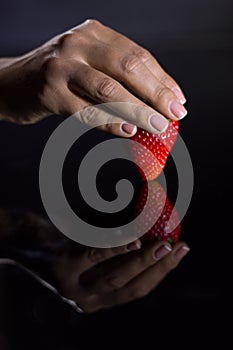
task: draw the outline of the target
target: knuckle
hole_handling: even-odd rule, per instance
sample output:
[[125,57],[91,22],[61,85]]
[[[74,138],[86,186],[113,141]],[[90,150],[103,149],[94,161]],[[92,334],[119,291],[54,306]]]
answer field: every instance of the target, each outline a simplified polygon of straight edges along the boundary
[[171,95],[171,91],[167,88],[163,86],[159,85],[155,90],[155,95],[158,100],[165,100],[170,99]]
[[175,83],[171,77],[168,76],[170,75],[164,74],[160,77],[160,82],[165,85],[169,87],[170,87],[174,86],[175,88]]
[[55,70],[59,68],[61,66],[61,62],[62,63],[60,58],[55,56],[51,56],[49,57],[45,60],[45,61],[42,66],[42,69],[43,73],[50,73],[50,72]]
[[151,53],[146,49],[139,46],[135,46],[133,49],[133,53],[144,62],[145,62],[151,58]]
[[90,18],[91,19],[87,19],[85,22],[85,25],[89,27],[90,28],[95,28],[100,26],[101,24],[98,20]]
[[[106,132],[114,134],[118,134],[120,129],[120,124],[113,120],[113,118],[109,117],[106,121],[102,126],[102,129]],[[121,249],[114,251],[114,255],[119,255],[124,253],[124,250],[119,250]]]
[[117,90],[117,86],[115,82],[112,79],[108,78],[104,78],[99,84],[96,91],[97,97],[102,99],[111,98],[116,95]]
[[59,42],[61,48],[68,47],[66,46],[71,46],[73,44],[74,40],[74,33],[73,31],[69,31],[65,33],[60,37]]
[[90,40],[87,34],[86,35],[86,31],[82,30],[80,26],[76,27],[78,28],[74,28],[66,32],[60,36],[58,41],[58,45],[57,45],[60,52],[63,53],[69,48],[75,48],[78,46],[79,48],[84,46],[88,44]]
[[91,125],[94,120],[95,120],[96,116],[96,109],[93,107],[89,107],[89,106],[85,108],[78,113],[78,117],[79,121],[85,124],[90,125]]
[[133,54],[125,56],[124,56],[121,63],[122,69],[128,73],[133,72],[139,67],[140,63],[140,61],[137,55]]

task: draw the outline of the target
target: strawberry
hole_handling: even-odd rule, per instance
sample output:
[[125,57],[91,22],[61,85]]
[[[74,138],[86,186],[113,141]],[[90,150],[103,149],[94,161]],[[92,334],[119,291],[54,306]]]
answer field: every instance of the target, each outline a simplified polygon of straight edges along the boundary
[[[133,162],[137,164],[137,168],[139,172],[143,179],[150,180],[156,179],[160,174],[163,170],[166,164],[167,159],[170,152],[175,143],[177,137],[179,126],[178,121],[170,121],[169,125],[166,131],[160,134],[152,134],[142,129],[138,128],[137,133],[130,139],[137,142],[134,142],[130,149],[133,160]],[[145,147],[142,150],[138,143]]]
[[[172,244],[178,241],[180,236],[181,230],[181,224],[179,216],[177,212],[168,198],[164,190],[161,186],[157,181],[150,181],[149,183],[143,181],[137,193],[135,203],[134,212],[137,217],[143,210],[143,216],[138,219],[136,226],[136,232],[145,232],[142,237],[141,236],[142,241],[155,240],[163,240],[167,241]],[[150,188],[150,196],[148,196],[148,185]],[[147,197],[148,197],[148,203],[144,209],[147,200]],[[173,211],[172,217],[170,216]]]

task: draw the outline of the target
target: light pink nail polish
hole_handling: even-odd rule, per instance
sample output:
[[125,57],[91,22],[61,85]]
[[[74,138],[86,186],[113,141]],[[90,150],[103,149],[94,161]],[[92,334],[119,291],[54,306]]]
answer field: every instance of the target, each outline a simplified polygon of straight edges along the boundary
[[178,249],[174,255],[174,259],[178,261],[180,261],[190,250],[191,249],[187,246],[182,246],[182,247]]
[[170,251],[171,253],[172,248],[168,245],[163,245],[163,246],[159,248],[159,249],[155,251],[154,256],[155,260],[159,260],[163,257],[166,256]]
[[170,108],[172,115],[179,119],[185,118],[184,117],[187,115],[187,111],[184,106],[180,103],[178,101],[174,100],[174,102],[173,100],[170,106]]
[[132,251],[137,250],[141,248],[141,243],[140,241],[137,241],[129,243],[126,247],[127,251]]
[[186,103],[186,99],[184,95],[180,89],[178,88],[173,88],[172,90],[175,94],[179,100],[181,104],[185,104]]
[[166,130],[168,126],[168,121],[165,117],[158,115],[152,115],[150,118],[150,122],[151,126],[159,132],[162,132]]
[[125,123],[124,122],[121,126],[122,130],[126,133],[129,134],[134,134],[135,129],[136,131],[136,126],[131,124]]

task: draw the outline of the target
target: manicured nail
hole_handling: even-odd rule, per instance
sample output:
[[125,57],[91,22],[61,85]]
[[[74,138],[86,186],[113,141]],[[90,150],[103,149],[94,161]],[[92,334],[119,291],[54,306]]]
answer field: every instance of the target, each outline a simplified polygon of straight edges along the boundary
[[164,132],[167,128],[169,124],[168,121],[165,117],[158,115],[152,115],[150,118],[150,123],[153,128],[156,129],[157,132]]
[[181,104],[185,104],[186,103],[186,99],[184,95],[180,89],[178,88],[173,88],[172,90],[175,94],[179,100]]
[[125,123],[124,122],[121,126],[121,127],[123,131],[124,132],[128,134],[134,134],[136,130],[136,126],[131,124]]
[[177,261],[180,261],[190,250],[191,249],[187,246],[183,246],[177,250],[174,255],[174,259]]
[[180,119],[184,118],[187,114],[187,110],[185,108],[182,104],[175,100],[171,102],[170,109],[172,114],[179,119]]
[[168,245],[163,245],[163,246],[159,248],[159,249],[154,252],[154,258],[157,260],[159,260],[165,256],[170,252],[172,251],[172,248]]
[[132,251],[137,250],[141,248],[141,241],[137,241],[129,243],[126,247],[127,251]]

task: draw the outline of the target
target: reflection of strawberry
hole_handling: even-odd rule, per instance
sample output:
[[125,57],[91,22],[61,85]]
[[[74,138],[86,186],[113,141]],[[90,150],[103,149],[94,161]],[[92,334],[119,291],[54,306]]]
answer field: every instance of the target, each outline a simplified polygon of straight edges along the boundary
[[179,125],[177,121],[170,121],[169,125],[166,131],[160,134],[152,134],[146,131],[139,128],[137,132],[130,140],[136,141],[140,144],[144,146],[144,151],[135,141],[131,147],[131,151],[133,160],[138,166],[138,170],[143,179],[150,180],[157,178],[164,168],[169,154],[176,140],[178,132]]
[[[181,225],[179,216],[177,212],[167,197],[166,193],[158,182],[154,181],[147,182],[143,182],[140,187],[136,197],[136,201],[134,210],[137,217],[143,211],[143,215],[136,224],[136,231],[143,233],[142,240],[163,240],[167,241],[172,244],[178,241],[180,236],[181,230]],[[145,205],[148,200],[148,203],[145,207]],[[173,211],[172,217],[170,216]],[[149,192],[150,191],[150,195],[148,196]],[[148,187],[149,185],[149,190],[148,192]]]

